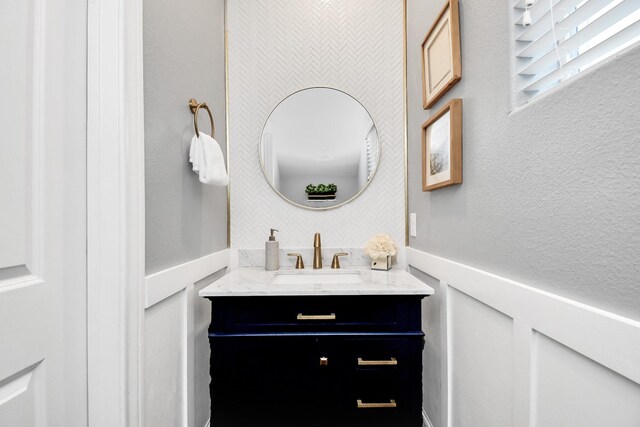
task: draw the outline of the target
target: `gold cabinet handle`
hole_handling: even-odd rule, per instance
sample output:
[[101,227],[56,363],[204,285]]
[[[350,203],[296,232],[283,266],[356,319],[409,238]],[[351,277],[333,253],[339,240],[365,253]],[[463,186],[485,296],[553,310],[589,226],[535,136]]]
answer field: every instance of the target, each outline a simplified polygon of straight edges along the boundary
[[358,358],[358,365],[361,366],[393,366],[398,365],[397,359],[392,357],[388,360],[365,360],[361,358]]
[[336,320],[336,314],[334,313],[329,314],[325,315],[307,315],[300,313],[297,316],[297,320]]
[[388,402],[380,403],[363,403],[363,401],[359,399],[357,401],[357,407],[360,409],[384,408],[396,408],[397,406],[396,401],[392,399],[387,403]]

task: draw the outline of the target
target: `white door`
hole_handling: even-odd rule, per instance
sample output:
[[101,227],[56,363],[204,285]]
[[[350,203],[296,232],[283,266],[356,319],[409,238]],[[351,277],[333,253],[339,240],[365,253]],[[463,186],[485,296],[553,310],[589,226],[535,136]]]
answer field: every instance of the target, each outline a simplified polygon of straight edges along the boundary
[[0,427],[52,426],[57,427],[87,426],[86,217],[86,42],[87,8],[85,0],[1,0],[0,6]]

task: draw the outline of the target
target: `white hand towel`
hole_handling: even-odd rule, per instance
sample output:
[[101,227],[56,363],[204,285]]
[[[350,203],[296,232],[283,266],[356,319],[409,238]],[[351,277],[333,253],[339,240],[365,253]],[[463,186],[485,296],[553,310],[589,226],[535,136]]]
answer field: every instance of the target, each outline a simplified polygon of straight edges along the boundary
[[192,168],[195,173],[199,173],[200,164],[201,144],[201,140],[194,135],[191,142],[189,154],[189,160],[192,164]]
[[198,173],[200,182],[206,184],[218,186],[224,186],[228,185],[229,179],[225,166],[223,153],[218,142],[210,136],[200,131],[200,137],[194,136],[192,140],[189,157],[192,163],[194,172]]

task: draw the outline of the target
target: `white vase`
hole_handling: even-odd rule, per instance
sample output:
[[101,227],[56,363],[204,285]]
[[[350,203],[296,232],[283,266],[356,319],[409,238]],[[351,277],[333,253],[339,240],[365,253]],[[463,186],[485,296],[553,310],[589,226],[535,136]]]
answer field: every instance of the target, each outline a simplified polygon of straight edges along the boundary
[[391,256],[388,255],[388,256],[377,259],[372,260],[371,267],[372,270],[378,270],[387,271],[391,269],[391,263],[392,265]]

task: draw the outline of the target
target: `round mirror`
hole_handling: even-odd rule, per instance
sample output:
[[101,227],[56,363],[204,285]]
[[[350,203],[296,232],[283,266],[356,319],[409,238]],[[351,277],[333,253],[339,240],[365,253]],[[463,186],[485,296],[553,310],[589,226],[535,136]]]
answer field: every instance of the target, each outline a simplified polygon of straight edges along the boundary
[[306,89],[293,93],[278,104],[267,119],[261,138],[260,154],[263,171],[269,183],[286,200],[296,205],[311,209],[325,209],[337,207],[353,199],[362,192],[371,180],[378,165],[380,151],[377,131],[372,118],[365,108],[354,97],[335,89],[318,87]]

